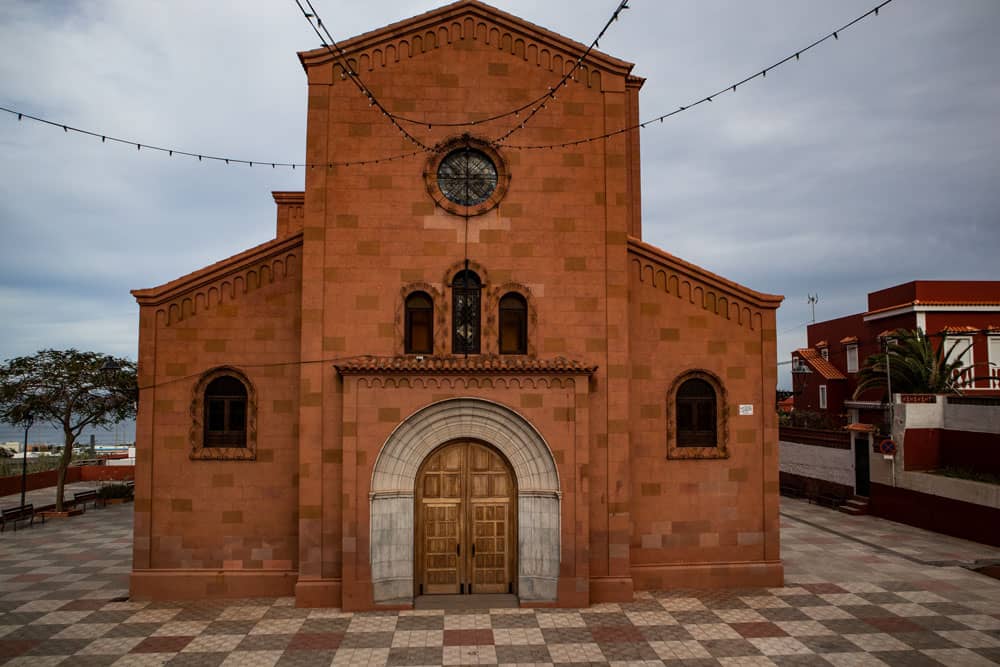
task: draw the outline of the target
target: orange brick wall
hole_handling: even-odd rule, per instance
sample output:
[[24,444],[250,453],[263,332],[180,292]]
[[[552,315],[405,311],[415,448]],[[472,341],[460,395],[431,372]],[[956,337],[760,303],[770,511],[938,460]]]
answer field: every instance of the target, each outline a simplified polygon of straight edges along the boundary
[[[775,392],[774,311],[758,309],[741,324],[736,312],[715,305],[713,299],[687,292],[683,284],[667,287],[648,276],[641,282],[637,264],[631,276],[630,305],[633,362],[631,368],[632,505],[633,509],[632,562],[645,587],[664,588],[673,583],[652,565],[776,561],[778,540],[777,489],[777,437],[773,399]],[[667,458],[667,398],[670,387],[680,375],[692,370],[706,370],[720,379],[728,395],[728,459],[679,460]],[[753,404],[753,416],[739,416],[739,404]],[[710,585],[709,579],[688,578],[690,586]]]
[[[137,512],[149,507],[154,517],[150,525],[142,521],[139,535],[147,529],[150,548],[148,568],[294,569],[297,558],[297,449],[295,421],[297,409],[299,322],[296,314],[302,287],[297,266],[290,266],[288,275],[261,286],[249,280],[232,280],[221,286],[222,302],[183,307],[184,318],[173,322],[162,307],[156,317],[154,368],[141,368],[142,381],[154,385],[140,397],[140,431],[150,416],[155,423],[149,438],[138,437],[137,462],[147,467],[148,483],[138,485]],[[190,460],[193,391],[202,373],[217,366],[233,366],[243,371],[253,384],[257,395],[257,461]]]
[[[537,319],[531,344],[543,358],[563,355],[599,366],[590,398],[590,482],[605,488],[589,506],[591,571],[598,576],[628,577],[628,491],[614,481],[627,477],[627,331],[621,324],[627,317],[625,244],[638,199],[628,196],[628,182],[638,182],[638,168],[625,135],[560,151],[499,150],[512,174],[509,191],[499,207],[467,221],[435,207],[424,182],[425,156],[371,165],[312,169],[306,175],[304,253],[306,258],[302,349],[304,355],[401,354],[402,287],[426,282],[443,295],[436,337],[447,336],[451,310],[447,281],[467,256],[485,284],[484,295],[498,297],[501,286],[513,282],[527,288]],[[435,120],[452,120],[528,102],[559,75],[477,40],[459,40],[444,48],[366,71],[364,80],[389,108],[403,112],[413,108]],[[323,441],[322,451],[303,461],[302,502],[310,516],[303,524],[302,572],[320,578],[340,575],[341,542],[352,539],[339,513],[343,504],[366,498],[347,492],[337,499],[322,491],[348,472],[340,467],[342,427],[328,418],[341,410],[343,399],[328,369],[306,369],[303,384],[311,399],[299,409],[303,437]],[[414,147],[328,65],[310,69],[307,161],[323,164],[348,156],[365,159],[407,152]],[[630,114],[625,75],[584,75],[561,92],[511,143],[549,142],[599,134],[609,128],[627,126]],[[463,130],[407,126],[428,145],[450,138]],[[504,119],[468,129],[473,136],[486,139],[501,135],[515,119]],[[368,460],[373,460],[383,440],[370,438],[359,444]],[[495,351],[495,330],[490,329],[484,312],[484,352]],[[544,433],[553,423],[544,413],[534,425]],[[427,404],[438,396],[424,394],[418,401]],[[482,109],[470,108],[473,100],[485,100]],[[611,520],[609,502],[619,508]]]
[[[504,404],[530,421],[552,449],[562,486],[558,605],[631,599],[634,585],[670,584],[657,566],[693,562],[723,566],[739,561],[777,563],[777,438],[773,410],[775,375],[774,309],[778,302],[692,268],[700,294],[708,282],[760,304],[737,304],[735,321],[713,311],[642,284],[630,250],[641,236],[638,131],[629,131],[601,141],[553,150],[498,149],[510,173],[509,191],[496,209],[467,219],[435,207],[425,181],[427,154],[372,164],[307,168],[304,193],[273,193],[278,206],[276,240],[166,286],[137,294],[140,300],[140,399],[134,590],[153,597],[169,597],[170,568],[223,568],[227,580],[204,579],[185,588],[185,594],[287,594],[293,584],[298,604],[371,608],[369,495],[373,466],[387,437],[409,414],[450,397],[478,397]],[[439,31],[410,33],[410,23],[388,28],[377,48],[344,42],[366,84],[392,112],[433,121],[467,121],[529,102],[559,79],[563,66],[548,67],[561,37],[543,34],[538,44],[476,27],[477,18],[460,18]],[[529,295],[529,355],[550,360],[562,356],[598,370],[592,375],[338,375],[333,364],[362,355],[402,354],[403,300],[409,285],[434,293],[436,353],[450,354],[451,278],[467,259],[483,281],[482,353],[496,354],[496,303],[508,288]],[[306,161],[319,165],[392,156],[416,149],[357,90],[325,52],[300,53],[309,80]],[[595,53],[598,69],[585,68],[507,144],[551,143],[601,134],[637,120],[640,79],[629,76],[630,65]],[[712,461],[666,461],[664,437],[666,387],[688,366],[712,370],[725,381],[733,403],[754,403],[755,417],[730,416],[732,458]],[[252,380],[258,394],[258,457],[256,462],[189,461],[192,390],[201,374],[224,363],[238,367]],[[295,252],[294,279],[275,280],[209,308],[198,306],[198,292],[285,246]],[[528,114],[461,128],[405,126],[429,146],[467,132],[483,140],[495,139]],[[781,567],[758,580],[740,570],[707,583],[774,584]],[[230,575],[269,569],[289,572],[262,587]],[[497,15],[496,24],[511,26],[517,19]],[[494,11],[476,3],[470,7],[480,15]]]

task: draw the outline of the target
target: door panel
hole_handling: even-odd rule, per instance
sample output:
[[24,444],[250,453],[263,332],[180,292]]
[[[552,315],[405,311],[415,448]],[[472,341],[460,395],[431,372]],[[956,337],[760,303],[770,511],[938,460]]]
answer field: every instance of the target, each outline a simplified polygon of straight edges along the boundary
[[490,448],[474,443],[457,443],[442,448],[433,453],[423,465],[417,483],[417,578],[424,594],[452,594],[462,592],[489,593],[505,593],[513,589],[515,526],[514,485],[512,475],[502,458]]
[[854,437],[853,440],[855,459],[855,494],[866,497],[870,495],[870,459],[869,451],[870,449],[867,438]]
[[423,521],[424,535],[423,547],[424,559],[424,592],[431,594],[454,594],[460,592],[461,574],[459,551],[461,527],[461,507],[459,503],[434,504],[428,503],[424,505]]
[[472,554],[472,579],[473,591],[477,593],[506,593],[509,589],[510,580],[508,566],[508,529],[509,501],[504,502],[472,502],[472,533],[473,537]]

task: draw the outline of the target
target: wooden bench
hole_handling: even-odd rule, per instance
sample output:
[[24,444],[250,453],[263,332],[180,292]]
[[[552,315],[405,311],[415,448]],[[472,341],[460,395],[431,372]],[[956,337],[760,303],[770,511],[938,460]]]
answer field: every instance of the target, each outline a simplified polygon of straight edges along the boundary
[[790,478],[781,483],[779,489],[780,495],[795,498],[800,498],[806,496],[806,492],[805,485],[800,478]]
[[75,492],[73,502],[74,506],[81,506],[85,509],[87,503],[93,503],[95,510],[101,500],[97,491],[93,489],[81,492]]
[[[3,509],[0,515],[0,532],[4,531],[8,523],[13,523],[15,533],[17,529],[17,522],[22,521],[29,521],[29,526],[33,526],[35,515],[33,504],[25,504],[27,505]],[[44,515],[41,520],[44,524]]]

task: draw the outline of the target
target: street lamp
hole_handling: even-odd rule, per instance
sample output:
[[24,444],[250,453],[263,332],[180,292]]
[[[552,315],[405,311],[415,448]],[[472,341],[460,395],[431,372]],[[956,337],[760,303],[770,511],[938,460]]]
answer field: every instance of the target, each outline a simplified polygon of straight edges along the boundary
[[[100,370],[105,379],[108,384],[108,388],[110,392],[114,393],[114,389],[111,385],[114,378],[121,368],[121,365],[116,361],[114,357],[109,355],[106,359]],[[114,446],[118,447],[117,424],[117,419],[116,421],[116,429]]]
[[33,423],[34,416],[29,412],[24,419],[25,430],[24,437],[24,448],[22,454],[22,474],[21,497],[21,507],[25,507],[26,493],[27,456],[28,438],[28,432]]

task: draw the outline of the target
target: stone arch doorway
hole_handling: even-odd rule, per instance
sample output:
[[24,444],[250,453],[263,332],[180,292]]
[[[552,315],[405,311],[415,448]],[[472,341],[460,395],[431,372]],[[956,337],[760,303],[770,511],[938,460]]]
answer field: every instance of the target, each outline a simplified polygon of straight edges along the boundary
[[516,550],[516,487],[513,472],[502,455],[490,446],[475,441],[458,441],[441,446],[429,455],[421,465],[416,480],[414,515],[415,519],[415,594],[515,593]]
[[457,398],[434,403],[419,410],[399,424],[383,445],[373,471],[370,498],[370,553],[374,601],[378,604],[409,601],[415,592],[414,551],[416,483],[421,464],[440,446],[459,441],[487,442],[501,454],[510,466],[516,490],[516,507],[513,511],[516,523],[516,582],[514,586],[522,600],[556,601],[560,559],[560,480],[550,448],[540,434],[527,420],[506,406],[477,398]]

